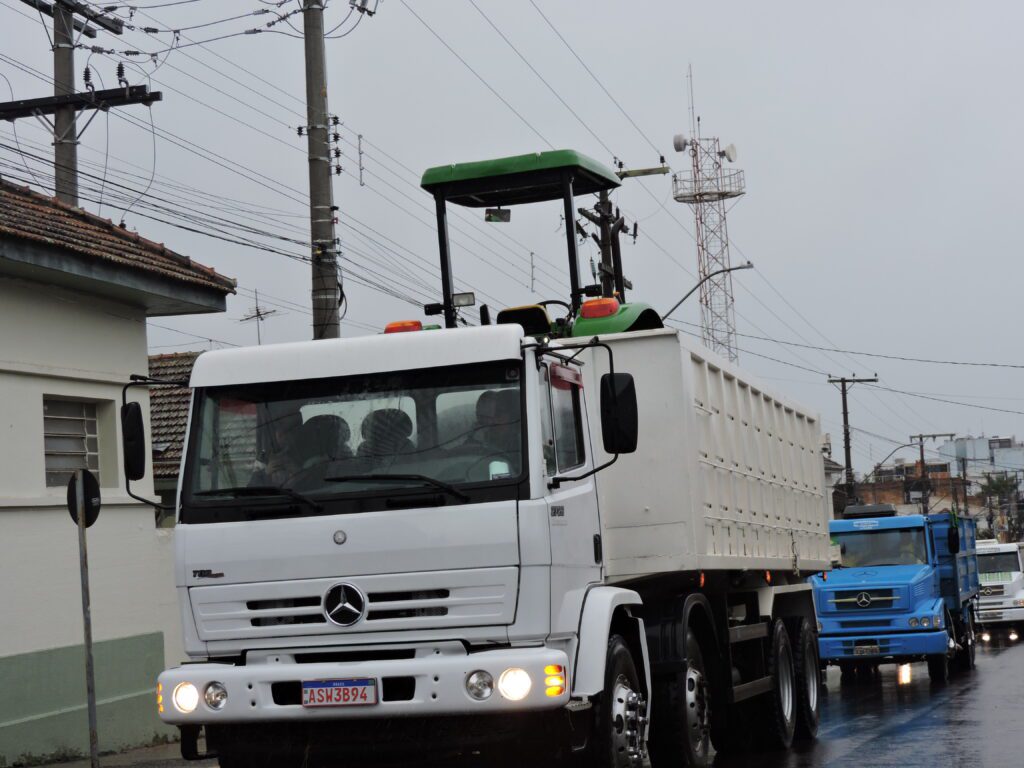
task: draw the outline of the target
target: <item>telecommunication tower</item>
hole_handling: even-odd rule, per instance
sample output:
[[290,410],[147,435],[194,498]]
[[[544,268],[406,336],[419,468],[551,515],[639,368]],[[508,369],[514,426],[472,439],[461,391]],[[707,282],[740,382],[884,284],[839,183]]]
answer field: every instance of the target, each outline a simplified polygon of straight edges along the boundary
[[723,271],[731,267],[726,216],[726,202],[745,193],[744,171],[724,167],[724,161],[735,162],[736,148],[731,144],[721,150],[718,137],[702,137],[700,119],[694,113],[691,75],[690,82],[691,135],[678,134],[674,138],[674,149],[679,152],[689,152],[691,168],[673,174],[673,196],[676,201],[688,204],[694,211],[700,287],[702,338],[704,345],[732,361],[737,361],[733,289],[731,272]]

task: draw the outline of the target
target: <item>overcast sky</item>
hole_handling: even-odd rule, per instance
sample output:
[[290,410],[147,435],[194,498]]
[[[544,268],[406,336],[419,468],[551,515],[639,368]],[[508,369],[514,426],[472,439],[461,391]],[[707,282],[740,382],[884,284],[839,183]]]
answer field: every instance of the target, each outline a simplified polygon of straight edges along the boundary
[[[438,285],[432,202],[418,187],[419,173],[434,165],[571,146],[609,165],[615,155],[630,167],[657,165],[659,152],[677,169],[685,158],[672,152],[671,135],[688,129],[686,67],[691,66],[703,133],[736,145],[749,192],[728,212],[734,264],[750,258],[757,269],[735,275],[739,362],[773,388],[821,413],[837,459],[842,462],[840,397],[822,373],[879,375],[881,386],[974,405],[956,405],[860,386],[850,400],[855,439],[855,466],[864,471],[918,431],[1024,436],[1024,369],[923,364],[806,349],[751,337],[898,356],[963,361],[1024,363],[1018,329],[1022,278],[1018,185],[1024,160],[1020,90],[1024,5],[1017,2],[647,2],[543,0],[538,6],[629,117],[606,95],[529,1],[469,0],[382,0],[378,14],[327,46],[330,106],[343,122],[344,173],[334,181],[350,302],[343,335],[374,333],[390,320],[423,317],[415,306],[359,284],[369,278],[419,302],[437,299]],[[109,180],[100,211],[98,179],[83,179],[83,207],[119,222],[127,204],[116,197],[145,187],[155,167],[150,194],[125,215],[128,226],[239,281],[225,315],[155,319],[148,335],[153,353],[256,343],[255,323],[242,323],[257,289],[274,313],[261,325],[264,344],[310,338],[309,267],[296,259],[199,235],[146,217],[207,229],[215,215],[299,242],[308,237],[305,142],[294,129],[305,122],[302,40],[268,31],[181,48],[127,69],[128,81],[163,91],[151,114],[159,136],[154,149],[147,108],[135,105],[95,119],[82,138],[81,170]],[[516,209],[509,225],[484,225],[478,212],[461,213],[452,232],[456,284],[495,306],[566,296],[566,271],[560,205]],[[636,297],[664,311],[695,283],[696,259],[692,211],[672,199],[669,176],[627,181],[614,200],[640,227],[640,239],[623,250]],[[52,63],[47,35],[32,9],[17,0],[0,0],[0,69],[18,99],[46,95]],[[189,27],[277,5],[256,0],[200,0],[178,4],[144,0],[130,24],[166,29]],[[173,35],[130,30],[84,42],[118,50],[167,51]],[[270,14],[184,31],[180,42],[201,41],[266,24]],[[49,139],[34,120],[21,120],[17,132],[24,152],[50,159]],[[97,87],[116,85],[116,57],[94,53],[90,61]],[[346,2],[331,0],[325,15],[338,35],[353,29]],[[16,152],[0,148],[4,178],[30,179]],[[304,246],[259,234],[246,236],[273,248],[302,256]],[[574,116],[487,22],[489,18],[579,117]],[[26,158],[39,186],[47,188],[46,164]],[[684,322],[700,322],[696,297],[677,314]],[[357,134],[363,135],[364,187],[358,183]],[[15,143],[10,123],[1,125],[0,145]],[[530,293],[530,251],[535,252],[535,294]],[[587,272],[594,250],[583,248],[580,268]],[[80,75],[88,53],[77,52]],[[0,77],[0,100],[10,96]]]

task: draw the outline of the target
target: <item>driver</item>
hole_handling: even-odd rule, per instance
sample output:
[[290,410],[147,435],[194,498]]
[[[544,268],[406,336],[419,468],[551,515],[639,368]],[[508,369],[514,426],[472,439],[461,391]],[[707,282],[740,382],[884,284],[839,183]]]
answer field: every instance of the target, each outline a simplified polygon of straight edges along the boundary
[[284,486],[292,476],[301,469],[298,453],[298,437],[303,424],[299,410],[277,415],[264,424],[263,453],[270,456],[264,463],[257,462],[256,469],[249,482],[250,486]]
[[477,402],[476,409],[478,428],[476,432],[476,439],[489,454],[497,454],[509,459],[512,464],[511,470],[517,475],[519,471],[521,432],[519,392],[513,388],[503,390],[489,390],[481,394]]

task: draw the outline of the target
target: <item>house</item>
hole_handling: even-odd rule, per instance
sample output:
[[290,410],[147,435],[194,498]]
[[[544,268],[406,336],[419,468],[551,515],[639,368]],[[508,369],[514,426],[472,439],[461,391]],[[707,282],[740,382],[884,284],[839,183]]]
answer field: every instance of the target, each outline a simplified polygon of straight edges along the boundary
[[[191,391],[187,386],[181,387],[152,387],[150,395],[150,418],[154,489],[164,507],[175,507],[179,470],[191,399]],[[201,352],[183,352],[149,356],[149,374],[152,378],[167,381],[188,381],[195,361]],[[174,515],[165,513],[159,516],[158,524],[173,525]]]
[[[234,281],[165,247],[81,210],[0,180],[0,556],[5,580],[0,595],[0,681],[0,765],[88,751],[82,621],[77,534],[66,509],[66,485],[75,468],[88,467],[100,480],[103,507],[99,519],[88,532],[92,611],[101,749],[108,750],[143,743],[169,732],[156,721],[153,696],[156,672],[183,659],[172,567],[172,530],[156,529],[152,506],[129,497],[123,480],[119,417],[122,389],[130,375],[147,372],[147,318],[223,311]],[[131,488],[140,497],[153,498],[152,473]],[[126,393],[148,413],[148,391],[137,386]]]

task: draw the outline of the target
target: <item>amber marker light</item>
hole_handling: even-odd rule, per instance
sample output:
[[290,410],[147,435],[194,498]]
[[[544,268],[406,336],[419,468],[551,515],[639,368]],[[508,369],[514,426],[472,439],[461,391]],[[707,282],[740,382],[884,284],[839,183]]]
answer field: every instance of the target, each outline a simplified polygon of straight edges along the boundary
[[765,579],[768,584],[772,584],[772,577],[771,572],[766,570],[765,573]]
[[703,589],[704,588],[706,579],[705,578],[705,574],[702,570],[700,573],[699,580],[699,588]]
[[547,665],[544,670],[545,676],[545,692],[547,697],[556,697],[561,695],[565,692],[566,684],[564,669],[561,665]]
[[611,316],[617,313],[620,306],[618,300],[614,298],[598,298],[584,302],[580,311],[582,318],[592,319]]
[[162,691],[163,689],[161,683],[158,683],[157,690],[157,695],[158,713],[162,714],[164,711]]
[[423,330],[423,323],[417,320],[407,320],[403,321],[395,321],[387,324],[384,330],[385,334],[405,332],[419,331]]

